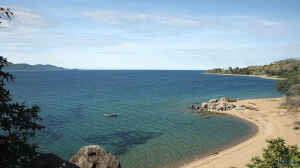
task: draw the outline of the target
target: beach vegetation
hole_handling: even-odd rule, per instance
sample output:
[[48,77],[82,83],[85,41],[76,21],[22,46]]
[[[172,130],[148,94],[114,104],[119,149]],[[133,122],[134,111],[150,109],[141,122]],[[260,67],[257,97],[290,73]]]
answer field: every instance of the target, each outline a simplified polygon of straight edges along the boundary
[[249,168],[299,168],[300,166],[300,152],[298,151],[298,147],[294,145],[293,146],[287,145],[286,144],[284,140],[280,138],[276,138],[278,139],[272,139],[267,141],[268,145],[263,151],[263,155],[262,158],[258,157],[256,157],[252,158],[251,162],[246,166]]
[[286,92],[286,98],[285,105],[289,111],[293,111],[298,112],[298,110],[300,107],[300,82],[299,84],[295,84],[290,86],[290,87]]
[[[300,72],[294,72],[287,75],[287,79],[285,80],[281,80],[277,82],[276,87],[279,92],[286,94],[288,94],[289,89],[293,86],[299,84],[300,84]],[[298,94],[299,95],[300,95],[299,91]]]
[[24,103],[13,102],[10,92],[5,87],[8,82],[12,82],[14,79],[13,75],[7,72],[3,71],[3,67],[7,65],[7,60],[0,56],[0,125],[1,129],[0,134],[0,146],[1,152],[0,159],[1,167],[9,168],[18,167],[26,168],[34,158],[38,156],[38,153],[36,153],[37,145],[29,143],[29,138],[35,135],[36,131],[45,127],[39,123],[41,119],[39,115],[40,109],[36,104],[30,107],[26,107]]

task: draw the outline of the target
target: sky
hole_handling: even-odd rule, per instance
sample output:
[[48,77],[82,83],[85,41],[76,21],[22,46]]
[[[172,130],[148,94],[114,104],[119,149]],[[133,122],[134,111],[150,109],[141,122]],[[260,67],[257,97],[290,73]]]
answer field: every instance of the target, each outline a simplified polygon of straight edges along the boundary
[[234,67],[238,66],[242,67],[250,65],[261,65],[288,58],[300,58],[300,0],[294,0],[152,0],[42,0],[0,0],[0,6],[12,8],[16,16],[12,20],[3,22],[0,26],[0,55],[5,57],[13,63],[48,64],[69,68],[92,69],[202,69]]

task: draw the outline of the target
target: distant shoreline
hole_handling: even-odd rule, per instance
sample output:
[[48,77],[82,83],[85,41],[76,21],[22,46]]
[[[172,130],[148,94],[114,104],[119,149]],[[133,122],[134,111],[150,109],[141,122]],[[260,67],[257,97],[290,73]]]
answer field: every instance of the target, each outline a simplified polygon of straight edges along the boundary
[[205,72],[202,74],[213,75],[221,75],[236,76],[244,76],[253,77],[266,79],[281,80],[285,80],[285,78],[282,78],[278,76],[274,76],[260,75],[251,75],[235,74],[231,74],[215,73]]
[[283,78],[276,76],[259,75],[252,75],[236,74],[231,74],[215,73],[205,72],[202,74],[215,75],[221,75],[236,76],[241,76],[254,77],[266,79],[279,80],[285,80],[285,78]]
[[49,72],[58,71],[71,71],[69,69],[65,69],[63,70],[4,70],[7,72],[48,72],[51,71]]
[[246,110],[242,112],[235,111],[233,110],[229,111],[221,112],[223,114],[227,114],[247,122],[249,122],[257,127],[257,131],[251,136],[245,138],[230,146],[225,147],[218,152],[218,153],[206,156],[199,159],[183,165],[179,168],[209,168],[213,167],[217,168],[232,167],[246,168],[246,164],[250,163],[251,158],[255,156],[261,156],[262,152],[262,149],[266,147],[266,140],[271,138],[275,138],[280,137],[285,139],[289,145],[297,144],[299,147],[300,143],[300,132],[293,129],[293,123],[300,120],[300,114],[296,113],[287,113],[286,109],[280,108],[280,104],[283,102],[283,98],[265,98],[261,99],[252,99],[240,100],[236,102],[236,105],[251,105],[255,104],[259,111],[250,110]]

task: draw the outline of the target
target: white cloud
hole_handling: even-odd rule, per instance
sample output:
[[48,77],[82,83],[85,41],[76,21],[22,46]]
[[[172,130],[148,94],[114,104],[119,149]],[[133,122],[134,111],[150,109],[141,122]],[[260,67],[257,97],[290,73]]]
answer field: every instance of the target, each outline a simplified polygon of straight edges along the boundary
[[16,23],[24,25],[30,25],[41,26],[48,25],[49,23],[46,19],[30,10],[27,10],[23,8],[18,8],[17,10],[16,8],[15,21]]
[[89,17],[97,21],[102,22],[108,24],[121,24],[133,22],[146,23],[156,23],[174,25],[180,25],[193,26],[201,24],[196,20],[190,19],[192,18],[181,17],[171,16],[161,15],[146,13],[139,13],[123,12],[111,10],[95,10],[97,11],[87,12],[81,12],[82,16],[87,17]]
[[[148,67],[160,63],[157,67],[189,65],[209,64],[213,65],[217,62],[220,66],[227,66],[223,61],[230,63],[237,61],[237,65],[245,65],[263,59],[267,62],[275,57],[295,56],[299,51],[299,46],[283,48],[283,45],[298,43],[299,36],[298,29],[300,24],[296,19],[294,22],[255,16],[211,16],[149,13],[141,13],[129,11],[103,10],[98,10],[86,12],[71,11],[60,13],[61,17],[54,17],[51,12],[46,15],[55,18],[55,25],[38,12],[29,9],[21,8],[15,8],[17,15],[14,20],[6,24],[9,28],[0,29],[0,55],[8,56],[17,62],[48,63],[72,67],[81,66],[94,68],[111,65],[126,66],[136,65]],[[70,58],[77,61],[69,62]],[[267,58],[257,58],[267,56]]]
[[141,13],[125,11],[106,10],[102,10],[98,9],[98,10],[86,12],[82,12],[81,15],[86,18],[89,18],[97,23],[108,25],[116,25],[120,26],[124,29],[128,29],[129,31],[140,32],[149,32],[158,31],[162,32],[172,30],[170,31],[178,30],[182,31],[182,25],[187,30],[186,28],[196,29],[203,32],[214,32],[218,34],[227,34],[232,32],[242,34],[248,34],[250,33],[258,35],[265,35],[269,36],[295,33],[297,26],[299,29],[299,23],[295,24],[291,22],[282,20],[271,19],[255,16],[244,16],[240,15],[224,16],[193,15],[182,15],[180,16],[148,13]]
[[263,20],[257,20],[258,23],[266,26],[271,26],[282,25],[282,23],[277,21]]

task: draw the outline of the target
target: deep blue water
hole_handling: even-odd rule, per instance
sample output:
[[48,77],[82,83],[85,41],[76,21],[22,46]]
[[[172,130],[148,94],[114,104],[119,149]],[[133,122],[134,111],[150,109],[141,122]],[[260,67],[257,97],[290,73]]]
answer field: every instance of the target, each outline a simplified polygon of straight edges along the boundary
[[[281,96],[274,88],[276,81],[250,77],[207,75],[201,73],[204,71],[134,71],[104,70],[102,71],[66,71],[32,72],[13,72],[16,78],[15,83],[10,83],[9,88],[15,100],[32,104],[38,104],[41,108],[41,114],[46,128],[33,140],[40,145],[40,150],[44,152],[53,152],[67,160],[78,151],[80,147],[86,145],[97,144],[117,155],[123,167],[128,168],[139,168],[172,167],[229,145],[253,132],[253,126],[229,116],[217,116],[205,117],[192,113],[189,108],[192,104],[206,101],[211,98],[216,98],[226,96],[243,99],[254,98],[277,97]],[[104,118],[103,113],[116,113],[120,115],[116,118]]]

